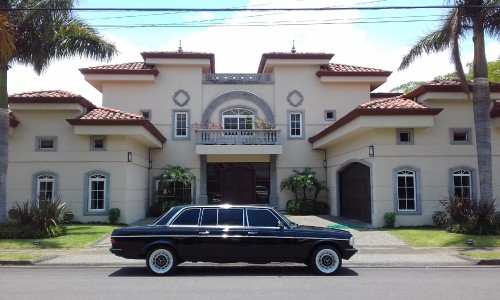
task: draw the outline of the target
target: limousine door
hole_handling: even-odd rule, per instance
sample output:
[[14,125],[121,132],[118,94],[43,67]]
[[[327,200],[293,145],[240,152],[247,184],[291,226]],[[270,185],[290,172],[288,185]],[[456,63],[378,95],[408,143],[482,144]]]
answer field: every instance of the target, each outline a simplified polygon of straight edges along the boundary
[[204,208],[198,232],[197,255],[201,260],[216,261],[240,261],[245,258],[245,249],[244,240],[247,234],[243,222],[243,209],[239,208]]
[[248,223],[247,232],[247,259],[250,261],[281,261],[292,260],[297,256],[295,251],[296,241],[294,231],[292,230],[278,226],[279,219],[268,209],[252,208],[247,208]]

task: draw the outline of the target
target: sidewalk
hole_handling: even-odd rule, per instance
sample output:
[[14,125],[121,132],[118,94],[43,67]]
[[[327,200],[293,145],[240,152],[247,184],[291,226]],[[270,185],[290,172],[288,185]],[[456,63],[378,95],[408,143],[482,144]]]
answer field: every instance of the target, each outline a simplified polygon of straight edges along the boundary
[[[396,237],[385,232],[374,229],[368,224],[353,220],[329,216],[288,216],[292,221],[304,225],[311,225],[323,227],[331,226],[339,228],[345,228],[355,236],[355,247],[360,251],[348,261],[342,261],[345,267],[373,266],[380,267],[405,267],[472,266],[485,263],[457,254],[462,249],[452,248],[412,248]],[[109,236],[92,246],[84,249],[44,250],[0,250],[0,253],[16,252],[31,253],[46,255],[43,259],[32,261],[4,262],[0,261],[0,264],[21,265],[88,266],[145,266],[144,260],[133,260],[117,257],[109,252]]]

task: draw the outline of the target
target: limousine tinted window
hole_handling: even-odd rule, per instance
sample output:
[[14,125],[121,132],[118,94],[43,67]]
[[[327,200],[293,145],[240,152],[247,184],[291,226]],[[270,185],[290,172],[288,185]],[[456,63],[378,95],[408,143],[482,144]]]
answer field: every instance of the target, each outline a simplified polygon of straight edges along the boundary
[[218,225],[225,226],[243,226],[243,209],[235,209],[232,208],[228,209],[219,209],[218,214]]
[[213,226],[217,225],[217,209],[213,208],[206,208],[202,210],[204,211],[203,212],[201,224],[203,226]]
[[278,220],[269,210],[263,209],[247,209],[247,214],[249,226],[262,227],[277,227],[278,225]]
[[202,209],[197,208],[195,209],[187,209],[180,213],[180,214],[172,223],[172,225],[188,225],[197,226],[198,224],[199,217],[200,211]]

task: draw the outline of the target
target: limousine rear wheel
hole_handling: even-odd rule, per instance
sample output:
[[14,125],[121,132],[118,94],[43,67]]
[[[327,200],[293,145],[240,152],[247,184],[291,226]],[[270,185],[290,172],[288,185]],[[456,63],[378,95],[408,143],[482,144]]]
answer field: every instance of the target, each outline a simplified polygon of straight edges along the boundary
[[342,260],[337,249],[332,246],[322,246],[315,250],[311,258],[311,266],[314,270],[316,272],[321,275],[331,275],[335,273],[340,268],[342,264]]
[[157,247],[150,251],[147,257],[146,262],[148,269],[153,273],[157,275],[167,275],[173,271],[177,264],[177,258],[174,252],[168,247]]

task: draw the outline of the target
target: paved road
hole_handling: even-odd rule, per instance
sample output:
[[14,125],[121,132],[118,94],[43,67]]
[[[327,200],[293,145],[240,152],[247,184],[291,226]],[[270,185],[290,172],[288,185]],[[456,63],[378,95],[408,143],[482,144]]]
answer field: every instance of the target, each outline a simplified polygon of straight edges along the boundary
[[18,267],[0,267],[0,287],[3,299],[71,299],[75,300],[102,299],[110,300],[117,299],[207,299],[288,299],[406,299],[496,299],[500,293],[500,268],[485,267],[435,268],[345,268],[335,277],[316,276],[305,267],[291,266],[263,266],[242,268],[237,266],[215,267],[199,266],[179,267],[175,273],[168,277],[157,277],[149,275],[144,267],[64,267],[42,266]]

